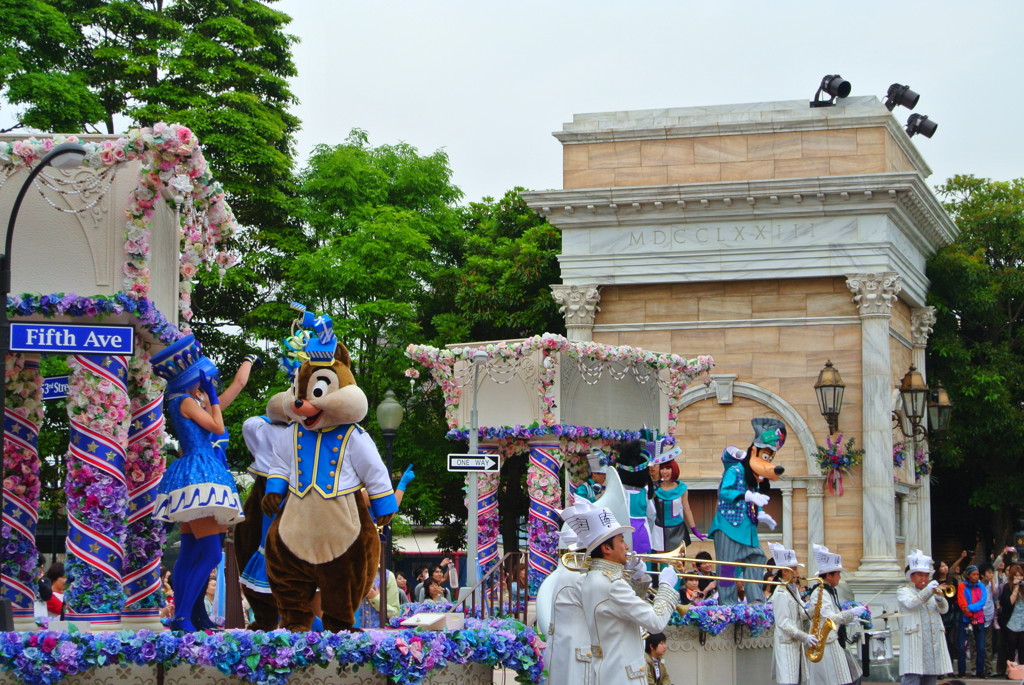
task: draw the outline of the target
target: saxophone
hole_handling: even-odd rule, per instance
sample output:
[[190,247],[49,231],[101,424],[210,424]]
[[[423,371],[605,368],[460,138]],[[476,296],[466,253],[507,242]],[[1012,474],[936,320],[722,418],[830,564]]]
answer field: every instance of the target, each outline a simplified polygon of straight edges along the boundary
[[817,587],[819,593],[811,619],[810,634],[816,637],[818,641],[816,645],[805,647],[805,654],[810,662],[817,663],[821,661],[823,657],[827,638],[830,632],[839,628],[831,618],[821,621],[821,609],[825,591],[824,586],[824,580],[822,580]]

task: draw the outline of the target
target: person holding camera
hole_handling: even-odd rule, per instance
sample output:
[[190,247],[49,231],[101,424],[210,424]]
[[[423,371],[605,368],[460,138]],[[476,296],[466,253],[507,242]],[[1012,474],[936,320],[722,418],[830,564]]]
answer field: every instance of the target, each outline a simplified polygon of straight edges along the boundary
[[1007,571],[1007,580],[1002,591],[1000,602],[1000,612],[999,621],[1006,635],[1005,639],[1007,672],[1009,675],[1010,663],[1019,664],[1024,657],[1024,600],[1022,596],[1024,592],[1021,588],[1024,577],[1024,568],[1017,564],[1012,564]]

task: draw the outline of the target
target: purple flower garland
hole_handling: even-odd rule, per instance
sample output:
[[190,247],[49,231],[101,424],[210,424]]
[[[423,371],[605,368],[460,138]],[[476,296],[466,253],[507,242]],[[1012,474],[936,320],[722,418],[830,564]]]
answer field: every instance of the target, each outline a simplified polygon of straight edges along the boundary
[[434,671],[453,664],[479,663],[516,670],[520,682],[539,682],[543,672],[543,642],[533,630],[514,620],[480,620],[468,618],[464,629],[447,631],[399,630],[371,630],[360,633],[293,633],[282,630],[270,632],[228,631],[217,633],[174,634],[169,632],[61,633],[53,631],[0,633],[0,669],[12,672],[27,685],[53,685],[68,675],[83,674],[103,665],[162,665],[167,668],[181,664],[209,668],[256,684],[284,685],[293,672],[312,666],[346,668],[368,667],[397,683],[416,685]]
[[71,293],[55,293],[44,295],[23,294],[19,295],[8,295],[7,303],[9,317],[20,316],[25,317],[37,314],[47,317],[62,315],[75,317],[86,316],[101,321],[105,315],[134,314],[142,328],[146,330],[157,340],[164,343],[172,343],[184,335],[159,311],[152,301],[145,297],[133,298],[120,292],[111,296],[84,297]]

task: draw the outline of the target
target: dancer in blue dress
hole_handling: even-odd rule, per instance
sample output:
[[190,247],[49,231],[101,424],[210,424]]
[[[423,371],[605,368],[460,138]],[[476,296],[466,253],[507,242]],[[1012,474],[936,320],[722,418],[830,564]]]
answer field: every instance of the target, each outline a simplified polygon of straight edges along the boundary
[[[220,401],[215,382],[218,372],[217,367],[201,353],[200,345],[190,334],[151,358],[154,372],[168,381],[165,393],[165,407],[172,433],[178,439],[181,456],[167,468],[159,486],[153,517],[158,520],[178,523],[181,528],[181,549],[172,574],[175,597],[175,613],[171,628],[191,632],[197,629],[192,616],[204,624],[203,615],[195,606],[201,602],[210,573],[220,563],[225,526],[245,519],[234,482],[223,457],[214,450],[213,441],[225,431]],[[233,399],[247,382],[253,360],[246,358],[226,394]]]

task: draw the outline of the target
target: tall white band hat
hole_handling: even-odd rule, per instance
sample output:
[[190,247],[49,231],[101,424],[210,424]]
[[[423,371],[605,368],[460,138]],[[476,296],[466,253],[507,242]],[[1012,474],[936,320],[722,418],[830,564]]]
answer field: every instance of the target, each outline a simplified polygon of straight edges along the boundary
[[838,554],[831,553],[827,547],[819,545],[814,545],[813,551],[818,575],[844,570],[842,566],[842,557]]
[[908,569],[905,576],[909,580],[912,573],[921,572],[932,574],[933,570],[933,559],[925,554],[923,551],[918,549],[911,552],[907,557],[907,563]]
[[609,509],[595,506],[587,500],[580,498],[573,507],[562,511],[562,518],[576,534],[578,538],[577,549],[584,549],[589,554],[603,543],[617,535],[632,532],[635,528],[621,525]]
[[589,466],[592,474],[601,473],[606,473],[608,469],[609,457],[607,453],[598,448],[592,448],[588,457]]
[[677,445],[662,452],[661,452],[659,456],[653,458],[649,461],[649,465],[660,465],[681,458],[682,454],[681,446]]
[[779,566],[783,566],[793,568],[804,567],[804,564],[798,562],[796,552],[793,550],[786,549],[780,544],[769,541],[768,546],[769,550],[774,560],[774,565]]

